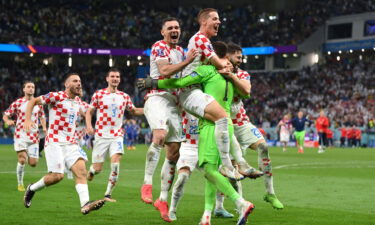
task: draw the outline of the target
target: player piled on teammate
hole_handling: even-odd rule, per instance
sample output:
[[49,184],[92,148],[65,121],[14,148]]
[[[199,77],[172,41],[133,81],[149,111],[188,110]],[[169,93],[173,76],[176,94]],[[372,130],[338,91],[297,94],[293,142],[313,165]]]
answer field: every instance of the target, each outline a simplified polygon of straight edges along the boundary
[[74,136],[76,128],[76,122],[79,112],[80,104],[76,97],[81,93],[81,83],[79,75],[75,73],[69,73],[64,81],[65,91],[55,92],[51,92],[45,95],[31,99],[27,105],[24,126],[26,132],[30,132],[30,130],[35,129],[35,124],[32,120],[32,111],[35,105],[46,104],[50,106],[49,113],[49,126],[46,138],[45,155],[48,169],[48,173],[37,182],[29,185],[26,190],[24,198],[24,204],[27,209],[31,206],[31,202],[35,192],[42,190],[45,187],[50,186],[59,182],[64,178],[64,169],[65,165],[74,173],[76,185],[75,187],[80,199],[81,211],[84,214],[88,214],[90,211],[100,209],[106,201],[103,199],[89,202],[89,194],[86,176],[86,171],[85,162],[87,159],[86,153],[80,148]]
[[[222,159],[218,149],[218,145],[216,141],[215,128],[217,124],[203,117],[200,121],[199,148],[198,154],[199,162],[199,166],[203,168],[205,172],[206,184],[205,211],[200,224],[210,224],[210,220],[215,199],[217,189],[227,196],[235,202],[240,213],[238,224],[245,224],[248,216],[254,208],[253,204],[244,200],[235,190],[230,184],[228,180],[218,170]],[[230,115],[230,107],[233,99],[234,91],[233,84],[220,75],[213,65],[202,65],[197,68],[188,76],[179,79],[155,80],[147,80],[138,83],[141,88],[143,84],[146,87],[171,88],[181,88],[196,84],[201,84],[204,91],[215,99],[215,101],[224,111],[226,115]],[[226,44],[221,42],[217,42],[215,47],[222,63],[232,69],[231,64],[225,57],[227,50]],[[228,137],[233,136],[233,127],[231,121],[228,120]],[[231,140],[228,138],[228,146]]]
[[[178,204],[182,197],[184,193],[184,188],[191,174],[198,164],[198,141],[199,137],[198,130],[198,120],[199,119],[188,113],[184,112],[182,113],[183,123],[183,132],[185,139],[181,144],[179,152],[180,156],[176,166],[178,175],[177,179],[173,186],[173,190],[171,199],[171,203],[169,211],[169,218],[172,220],[177,220],[176,212]],[[234,216],[228,212],[224,208],[223,203],[224,199],[224,195],[219,192],[217,194],[214,215],[218,217],[231,218]]]
[[[215,124],[215,131],[216,143],[218,147],[222,163],[221,171],[229,177],[233,179],[239,178],[239,174],[237,174],[231,162],[229,154],[230,148],[228,126],[229,120],[225,111],[212,96],[202,92],[199,84],[180,89],[179,98],[182,106],[186,111],[195,116],[213,121]],[[218,30],[221,23],[216,9],[208,8],[200,10],[197,18],[200,26],[199,31],[190,38],[188,46],[188,50],[196,49],[198,53],[198,57],[183,70],[183,77],[190,76],[198,66],[210,64],[214,66],[218,69],[222,69],[226,66],[224,61],[219,58],[213,48],[210,39],[212,37],[217,36]]]
[[277,129],[279,129],[280,142],[283,147],[283,152],[286,152],[288,143],[289,143],[290,137],[290,133],[292,128],[289,114],[285,114],[287,115],[284,115],[282,120],[280,120],[277,126]]
[[325,115],[324,111],[322,109],[320,112],[320,116],[316,119],[315,123],[316,129],[318,133],[319,137],[319,146],[318,153],[323,153],[325,152],[325,148],[328,144],[327,135],[327,130],[329,127],[329,120]]
[[[115,68],[111,68],[106,75],[106,80],[108,84],[107,88],[96,91],[92,97],[90,106],[86,113],[86,119],[87,133],[91,135],[95,134],[95,138],[92,155],[92,163],[88,175],[88,180],[91,181],[94,177],[94,175],[102,171],[103,165],[107,155],[109,153],[111,163],[110,167],[111,169],[107,186],[104,196],[106,201],[116,202],[116,200],[112,198],[112,192],[118,180],[120,169],[120,163],[124,150],[123,146],[124,132],[122,128],[124,113],[127,109],[132,115],[143,115],[143,108],[138,108],[134,107],[129,95],[117,89],[120,83],[120,71]],[[96,114],[95,133],[92,126],[92,116],[96,110]]]
[[295,131],[294,130],[294,135],[295,137],[298,150],[298,153],[304,153],[304,148],[303,150],[304,145],[304,141],[305,137],[306,134],[305,129],[306,124],[311,124],[312,122],[304,116],[302,111],[299,111],[296,117],[292,119],[292,125]]
[[[273,178],[271,161],[267,144],[263,136],[257,127],[254,126],[247,115],[240,95],[237,94],[234,98],[231,108],[231,116],[233,124],[235,139],[233,137],[232,148],[236,148],[236,139],[243,153],[248,148],[258,151],[258,165],[260,169],[264,174],[264,180],[266,191],[264,198],[265,201],[270,202],[273,207],[277,209],[283,209],[284,207],[282,203],[278,199],[275,194],[273,183]],[[228,44],[228,50],[229,58],[234,67],[235,74],[228,74],[228,77],[240,93],[246,96],[250,94],[251,90],[250,74],[239,68],[242,62],[242,48],[235,44]],[[255,178],[259,176],[256,170],[251,172],[249,176]],[[240,194],[241,192],[241,183],[237,181],[237,187]],[[241,168],[241,163],[238,164]]]
[[[18,99],[11,104],[8,109],[4,112],[3,119],[5,123],[9,126],[15,126],[14,141],[14,148],[17,154],[18,160],[16,171],[18,184],[18,191],[25,191],[23,182],[24,172],[25,163],[27,162],[32,167],[36,167],[39,157],[39,120],[43,128],[43,132],[46,133],[46,122],[44,112],[42,106],[34,106],[32,113],[32,120],[36,126],[31,129],[30,132],[25,132],[23,128],[23,124],[25,120],[26,106],[30,100],[34,99],[35,87],[34,83],[30,81],[25,81],[23,87],[24,97]],[[11,118],[14,114],[16,117],[16,121],[12,120]]]
[[[160,211],[162,219],[170,222],[168,215],[168,206],[167,202],[168,196],[168,192],[172,184],[174,177],[174,171],[179,156],[178,152],[180,145],[182,133],[181,130],[181,119],[180,112],[177,106],[177,90],[161,90],[153,88],[149,90],[145,97],[146,101],[144,107],[145,111],[145,115],[152,131],[153,136],[152,141],[146,156],[146,160],[144,182],[141,189],[141,199],[146,203],[151,204],[153,200],[152,197],[152,182],[153,175],[159,160],[161,150],[165,145],[166,155],[161,172],[161,192],[159,198],[154,202],[154,206]],[[196,50],[189,51],[185,57],[183,48],[177,45],[180,37],[181,31],[179,23],[176,18],[166,18],[162,23],[161,33],[163,39],[153,44],[150,57],[150,76],[154,79],[163,79],[171,77],[180,77],[182,69],[194,60],[196,56]]]

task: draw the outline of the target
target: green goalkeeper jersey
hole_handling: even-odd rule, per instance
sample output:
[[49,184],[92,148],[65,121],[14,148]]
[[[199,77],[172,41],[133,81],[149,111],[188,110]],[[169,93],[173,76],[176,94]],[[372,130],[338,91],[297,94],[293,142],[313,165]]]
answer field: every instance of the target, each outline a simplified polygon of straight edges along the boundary
[[[232,83],[224,78],[216,69],[213,65],[201,65],[194,70],[190,75],[183,78],[159,80],[158,83],[158,88],[164,89],[173,88],[181,88],[189,86],[193,84],[201,84],[203,92],[212,96],[224,109],[230,117],[230,110],[233,99],[234,93],[234,87]],[[212,124],[214,123],[201,117],[200,123],[203,127],[206,124]]]

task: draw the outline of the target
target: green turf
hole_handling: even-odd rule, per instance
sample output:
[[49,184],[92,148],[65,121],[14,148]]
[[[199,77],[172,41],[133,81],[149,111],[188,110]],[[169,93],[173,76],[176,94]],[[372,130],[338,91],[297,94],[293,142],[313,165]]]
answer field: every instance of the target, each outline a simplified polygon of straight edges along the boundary
[[[295,148],[290,148],[285,154],[278,148],[270,148],[271,156],[274,169],[274,185],[278,196],[285,206],[285,210],[273,210],[270,205],[262,200],[265,192],[262,179],[244,181],[243,185],[245,198],[253,202],[257,208],[249,218],[249,224],[267,225],[286,224],[294,225],[298,224],[311,225],[320,224],[324,225],[375,224],[375,149],[330,149],[324,154],[317,154],[317,149],[307,149],[305,154],[297,154]],[[136,151],[127,151],[121,165],[120,179],[113,195],[118,203],[107,203],[100,211],[96,211],[84,216],[80,213],[79,201],[75,190],[73,181],[65,179],[60,183],[36,193],[30,208],[26,209],[23,205],[23,194],[17,191],[17,187],[15,170],[16,166],[16,155],[10,145],[0,145],[0,224],[125,224],[130,225],[167,224],[159,218],[159,213],[151,205],[147,205],[141,202],[139,190],[143,180],[144,162],[146,147],[141,144]],[[204,205],[203,189],[204,180],[201,172],[197,171],[192,175],[185,189],[185,195],[182,200],[177,213],[178,220],[172,224],[198,224]],[[89,183],[90,197],[94,199],[103,197],[109,173],[109,164],[107,163],[103,172],[95,177],[94,181]],[[45,159],[41,158],[40,163],[36,168],[26,167],[25,184],[37,181],[46,171]],[[161,162],[154,177],[154,197],[158,196],[160,184],[159,177]],[[222,225],[235,224],[236,219],[218,219],[214,218],[212,224]],[[249,152],[246,157],[254,166],[256,162],[256,152]],[[227,199],[225,207],[234,214],[234,204]]]

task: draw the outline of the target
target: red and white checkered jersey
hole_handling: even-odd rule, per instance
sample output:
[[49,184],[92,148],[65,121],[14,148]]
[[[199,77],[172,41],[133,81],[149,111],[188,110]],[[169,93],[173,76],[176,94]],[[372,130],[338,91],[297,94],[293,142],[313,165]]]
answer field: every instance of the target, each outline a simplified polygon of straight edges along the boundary
[[129,95],[123,92],[118,90],[114,93],[110,93],[106,88],[96,91],[92,97],[90,105],[91,108],[95,108],[97,111],[96,117],[95,132],[95,137],[106,138],[113,138],[124,135],[124,132],[122,128],[124,114],[125,110],[132,110],[134,107]]
[[[233,124],[240,126],[241,126],[249,122],[250,122],[249,118],[246,113],[243,102],[239,96],[235,96],[232,103],[231,110],[231,116]],[[236,74],[237,76],[240,80],[248,80],[250,83],[250,79],[251,77],[249,73],[243,70],[239,69],[238,70]]]
[[209,59],[215,55],[216,55],[213,48],[210,40],[203,34],[199,32],[198,32],[190,38],[188,45],[188,50],[195,49],[197,50],[198,54],[198,56],[187,66],[185,68],[182,73],[182,77],[184,77],[190,75],[197,67],[201,65],[205,65],[209,63]]
[[70,99],[68,95],[63,90],[58,92],[51,92],[45,95],[40,96],[42,104],[45,104],[49,105],[49,126],[46,138],[45,140],[46,144],[50,143],[71,144],[75,144],[77,143],[74,137],[75,132],[76,128],[76,122],[79,112],[80,102],[76,99]]
[[198,145],[199,133],[198,134],[199,127],[199,123],[198,125],[199,119],[192,115],[184,111],[183,111],[181,117],[182,115],[183,121],[182,119],[183,133],[185,135],[186,143]]
[[15,129],[14,138],[22,140],[26,142],[38,143],[39,141],[39,130],[38,128],[39,122],[38,118],[45,118],[44,109],[43,111],[43,106],[39,105],[34,106],[31,117],[32,122],[34,122],[37,126],[37,127],[31,129],[31,132],[27,133],[23,128],[24,122],[25,122],[25,118],[26,108],[29,101],[24,98],[19,98],[10,105],[8,109],[3,113],[8,116],[16,115],[17,118],[16,123]]
[[[86,133],[85,121],[84,117],[82,117],[79,113],[76,123],[76,127],[75,138],[78,143],[82,140]],[[80,110],[83,112],[81,113],[86,113],[87,109],[89,108],[89,104],[81,99],[77,96],[76,99],[79,101],[80,105]]]
[[[158,68],[157,63],[160,60],[168,60],[169,64],[176,64],[180,63],[184,60],[185,56],[183,48],[179,46],[177,46],[173,48],[168,45],[164,40],[160,40],[153,44],[152,49],[151,47],[150,62],[150,74],[151,78],[156,79],[164,79],[164,78],[160,73]],[[155,90],[149,90],[145,98],[146,98],[153,95],[161,95],[161,93],[165,94],[167,90],[157,90],[153,89]],[[180,78],[181,76],[181,72],[176,73],[176,74],[171,76],[170,78]],[[176,91],[174,90],[168,90],[171,91]]]

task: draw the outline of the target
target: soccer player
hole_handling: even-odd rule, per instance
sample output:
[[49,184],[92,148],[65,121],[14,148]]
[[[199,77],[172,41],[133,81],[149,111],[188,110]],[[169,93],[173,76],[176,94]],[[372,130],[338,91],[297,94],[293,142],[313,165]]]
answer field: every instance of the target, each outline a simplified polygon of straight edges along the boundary
[[[245,152],[248,147],[258,152],[258,165],[261,171],[264,172],[264,182],[267,192],[264,197],[264,200],[270,203],[275,209],[283,209],[284,207],[282,203],[276,197],[273,185],[273,180],[272,167],[267,144],[260,130],[251,123],[249,118],[247,115],[240,95],[237,94],[234,98],[231,108],[231,114],[234,130],[234,134],[239,144],[242,151]],[[229,59],[235,68],[234,70],[235,74],[228,76],[237,89],[244,95],[250,95],[251,89],[250,74],[239,68],[242,62],[243,55],[242,54],[242,48],[235,44],[229,44],[228,49]],[[240,194],[241,191],[241,182],[237,182],[237,186]]]
[[279,121],[278,126],[277,124],[277,129],[279,129],[280,141],[283,147],[283,152],[286,152],[287,149],[286,148],[288,143],[290,139],[290,132],[291,128],[290,119],[288,114],[284,115],[283,119]]
[[[229,152],[230,150],[228,126],[229,120],[225,111],[212,96],[202,92],[200,85],[194,85],[180,89],[179,97],[182,107],[191,114],[197,117],[207,119],[215,123],[215,133],[216,141],[222,162],[221,172],[232,179],[236,179],[239,177],[231,162]],[[182,77],[189,76],[198,66],[210,64],[214,66],[218,69],[222,69],[226,66],[225,61],[221,60],[215,52],[211,43],[210,38],[217,36],[218,31],[221,23],[217,10],[212,8],[201,9],[198,15],[199,31],[190,38],[188,45],[188,50],[196,49],[198,53],[198,57],[183,70]]]
[[361,147],[361,140],[362,132],[360,128],[356,128],[355,133],[356,145],[357,147]]
[[[199,166],[203,168],[206,180],[205,211],[201,220],[201,224],[210,224],[210,221],[217,189],[234,201],[240,214],[238,224],[245,224],[248,216],[252,211],[254,207],[252,203],[244,200],[218,170],[222,158],[220,154],[216,143],[215,130],[215,123],[203,117],[200,122],[199,147],[198,157],[199,159]],[[213,97],[220,106],[225,109],[226,115],[230,114],[230,107],[233,99],[234,91],[232,83],[226,80],[216,69],[213,65],[202,65],[193,71],[191,75],[185,77],[180,79],[153,80],[152,82],[146,80],[144,83],[146,87],[151,86],[161,88],[172,88],[170,87],[180,88],[195,84],[202,84],[202,89]],[[222,42],[217,42],[215,49],[217,49],[216,54],[220,56],[222,63],[230,67],[231,63],[225,58],[227,50],[226,44]],[[228,136],[232,138],[233,132],[233,126],[229,123],[228,132]],[[228,138],[228,145],[230,140]]]
[[[4,112],[3,119],[5,123],[9,126],[15,126],[14,141],[14,148],[17,154],[18,160],[16,171],[18,184],[18,191],[25,191],[23,181],[24,173],[24,169],[26,160],[31,167],[35,167],[37,165],[39,157],[39,120],[41,123],[43,128],[43,132],[46,133],[46,122],[44,113],[43,106],[34,106],[32,116],[32,120],[37,126],[29,131],[31,132],[25,132],[23,128],[23,123],[25,119],[26,106],[30,100],[34,99],[35,87],[34,83],[30,81],[25,81],[23,87],[24,97],[18,99],[11,104],[8,109]],[[16,121],[12,120],[11,117],[16,114]]]
[[[185,140],[181,144],[179,152],[180,156],[176,166],[178,175],[177,179],[173,186],[171,201],[171,206],[169,210],[169,217],[172,221],[177,220],[176,212],[178,204],[182,197],[184,193],[184,187],[188,180],[191,174],[198,164],[198,144],[199,134],[198,135],[199,124],[198,123],[199,119],[188,113],[184,111],[182,114],[183,133],[185,136]],[[217,192],[214,214],[217,217],[230,218],[234,215],[226,211],[223,205],[224,200],[224,196],[221,192]]]
[[296,140],[298,151],[298,153],[304,153],[304,141],[306,132],[305,130],[305,126],[307,123],[311,124],[312,122],[304,116],[302,111],[300,111],[297,113],[297,117],[293,118],[292,121],[292,125],[295,130],[294,135]]
[[[165,145],[166,153],[166,157],[163,164],[161,172],[161,190],[159,198],[154,202],[154,206],[160,211],[162,220],[169,222],[168,213],[168,192],[172,184],[174,177],[174,172],[179,155],[178,151],[180,146],[181,138],[181,118],[179,109],[177,105],[177,90],[160,90],[155,88],[149,90],[145,97],[146,101],[144,107],[145,115],[153,134],[152,142],[146,154],[146,160],[144,180],[141,190],[141,200],[150,205],[153,201],[152,192],[153,175],[159,160],[161,150]],[[171,77],[181,77],[181,72],[187,65],[193,61],[197,54],[195,50],[190,50],[185,57],[183,48],[177,45],[181,34],[181,29],[178,20],[173,18],[166,18],[162,23],[161,34],[164,40],[160,40],[153,44],[150,57],[150,77],[154,79],[163,79]]]
[[347,145],[345,145],[347,137],[347,129],[345,125],[344,123],[340,129],[341,133],[340,140],[340,147],[344,147]]
[[[111,168],[107,187],[104,196],[105,201],[115,202],[116,200],[112,198],[112,192],[118,180],[120,169],[120,163],[124,150],[123,146],[124,132],[122,128],[123,119],[125,110],[127,110],[133,115],[143,115],[143,108],[138,108],[134,107],[129,95],[117,89],[120,83],[120,71],[115,68],[111,68],[106,75],[107,88],[96,91],[92,97],[90,106],[86,113],[86,119],[87,133],[91,135],[95,134],[94,145],[92,155],[92,164],[89,169],[88,178],[89,181],[93,180],[94,176],[102,171],[103,165],[108,153],[109,154],[111,163],[110,168]],[[92,125],[92,116],[96,110],[96,114],[95,133]]]
[[31,99],[27,105],[24,126],[25,131],[28,132],[35,128],[35,124],[31,119],[32,111],[35,105],[47,104],[50,106],[49,115],[49,126],[46,139],[45,154],[47,164],[48,172],[45,176],[35,183],[28,185],[24,197],[24,204],[26,208],[29,208],[35,192],[39,191],[46,187],[53,185],[63,180],[65,164],[75,174],[76,190],[79,196],[82,214],[88,214],[90,211],[100,209],[106,201],[102,199],[91,202],[89,200],[89,194],[86,176],[86,171],[85,162],[87,159],[87,155],[79,146],[74,136],[76,127],[76,122],[79,112],[80,104],[76,97],[81,93],[81,81],[79,75],[75,73],[69,73],[64,81],[65,91],[55,92],[51,92],[45,95]]
[[324,153],[325,151],[325,147],[328,145],[327,140],[326,132],[329,127],[329,120],[325,115],[324,111],[322,109],[320,112],[320,116],[316,119],[315,123],[317,132],[318,132],[319,138],[319,146],[318,153]]

